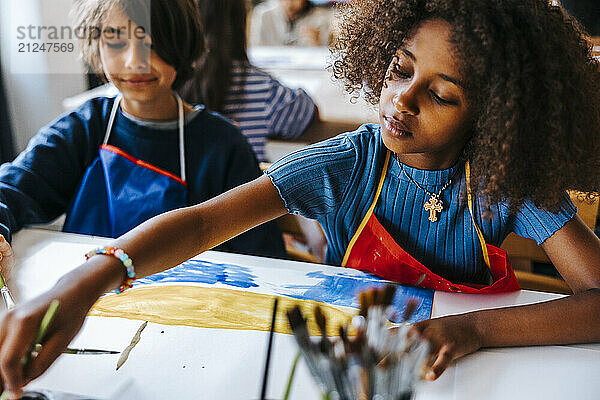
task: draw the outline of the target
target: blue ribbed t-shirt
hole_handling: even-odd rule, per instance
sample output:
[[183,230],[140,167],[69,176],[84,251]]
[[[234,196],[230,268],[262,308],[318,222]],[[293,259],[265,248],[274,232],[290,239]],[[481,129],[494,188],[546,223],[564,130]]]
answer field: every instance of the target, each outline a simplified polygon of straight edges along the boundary
[[[340,265],[349,242],[373,200],[383,167],[387,150],[382,142],[379,125],[368,124],[356,130],[313,145],[286,156],[271,166],[267,172],[285,203],[287,210],[317,220],[323,228],[328,241],[327,264]],[[408,179],[395,159],[391,159],[379,199],[374,211],[375,215],[401,247],[434,272],[454,282],[486,282],[488,268],[484,265],[481,249],[466,202],[466,183],[463,164],[444,170],[421,170],[404,165],[405,172],[428,191],[437,193],[452,176],[452,183],[441,193],[444,209],[438,216],[438,222],[428,221],[429,212],[422,207],[430,196]],[[573,217],[577,210],[565,192],[565,198],[556,214],[536,207],[528,200],[516,214],[509,215],[507,202],[493,205],[491,219],[484,219],[485,203],[475,198],[475,218],[488,244],[499,246],[510,232],[535,240],[538,244],[543,242]]]

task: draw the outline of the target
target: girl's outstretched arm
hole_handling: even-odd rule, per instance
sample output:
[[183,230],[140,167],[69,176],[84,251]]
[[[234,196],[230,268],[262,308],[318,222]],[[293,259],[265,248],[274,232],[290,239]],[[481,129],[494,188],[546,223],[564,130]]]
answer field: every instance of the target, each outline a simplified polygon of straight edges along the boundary
[[[63,351],[81,327],[87,313],[99,296],[121,284],[125,276],[123,265],[114,257],[96,256],[66,275],[49,291],[29,301],[6,313],[0,323],[0,374],[3,386],[8,392],[10,398],[20,398],[22,388],[26,383],[42,374]],[[138,277],[149,275],[176,265],[249,229],[286,213],[284,204],[268,176],[262,176],[253,181],[238,187],[199,205],[168,212],[151,219],[116,240],[112,245],[122,248],[129,254],[134,263]],[[35,337],[44,313],[53,299],[59,299],[60,306],[46,336],[43,348],[24,373],[21,363]]]
[[424,321],[415,325],[416,330],[432,342],[435,359],[427,379],[436,379],[445,370],[452,360],[485,347],[564,344],[590,342],[600,342],[600,261],[600,239],[576,216],[541,245],[557,269],[571,288],[575,294],[557,300],[529,305],[478,311]]

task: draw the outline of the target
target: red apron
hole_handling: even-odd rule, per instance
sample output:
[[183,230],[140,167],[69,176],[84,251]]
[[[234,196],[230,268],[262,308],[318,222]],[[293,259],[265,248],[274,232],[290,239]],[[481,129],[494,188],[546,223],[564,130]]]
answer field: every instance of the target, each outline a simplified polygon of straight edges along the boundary
[[519,286],[505,251],[492,245],[486,244],[482,233],[475,221],[473,215],[472,198],[470,186],[470,171],[468,161],[465,166],[467,186],[467,195],[469,211],[481,244],[484,260],[490,271],[494,281],[490,286],[461,284],[453,283],[431,271],[400,247],[377,219],[373,211],[378,200],[387,171],[390,159],[390,153],[388,150],[375,197],[371,205],[349,244],[342,262],[342,266],[371,272],[386,279],[396,281],[403,284],[450,292],[475,293],[496,293],[520,290]]

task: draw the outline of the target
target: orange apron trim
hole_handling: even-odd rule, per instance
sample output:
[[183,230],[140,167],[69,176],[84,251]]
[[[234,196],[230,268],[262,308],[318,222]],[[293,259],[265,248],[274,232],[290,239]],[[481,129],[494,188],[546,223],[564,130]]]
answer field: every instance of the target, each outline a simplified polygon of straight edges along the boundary
[[379,181],[374,200],[367,211],[357,230],[350,241],[342,262],[341,266],[346,267],[347,262],[350,255],[351,250],[358,239],[373,212],[381,192],[387,171],[390,159],[391,153],[388,151],[384,162],[383,171]]
[[171,173],[153,165],[142,160],[137,159],[129,154],[118,148],[114,146],[106,144],[102,144],[100,148],[113,153],[117,154],[142,167],[146,168],[163,175],[175,180],[187,187],[187,183],[179,177]]

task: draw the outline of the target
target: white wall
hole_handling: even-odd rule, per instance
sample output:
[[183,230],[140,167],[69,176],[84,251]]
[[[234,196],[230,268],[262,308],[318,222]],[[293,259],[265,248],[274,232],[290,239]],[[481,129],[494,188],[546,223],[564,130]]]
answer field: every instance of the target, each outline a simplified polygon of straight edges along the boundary
[[[42,53],[22,55],[16,53],[18,40],[16,27],[21,25],[58,26],[67,26],[72,25],[68,14],[72,4],[71,0],[0,0],[0,48],[3,77],[9,101],[9,109],[17,151],[23,150],[29,140],[38,130],[63,112],[61,103],[63,99],[86,90],[82,64],[78,59],[78,52],[56,54]],[[33,42],[31,39],[22,41]]]

